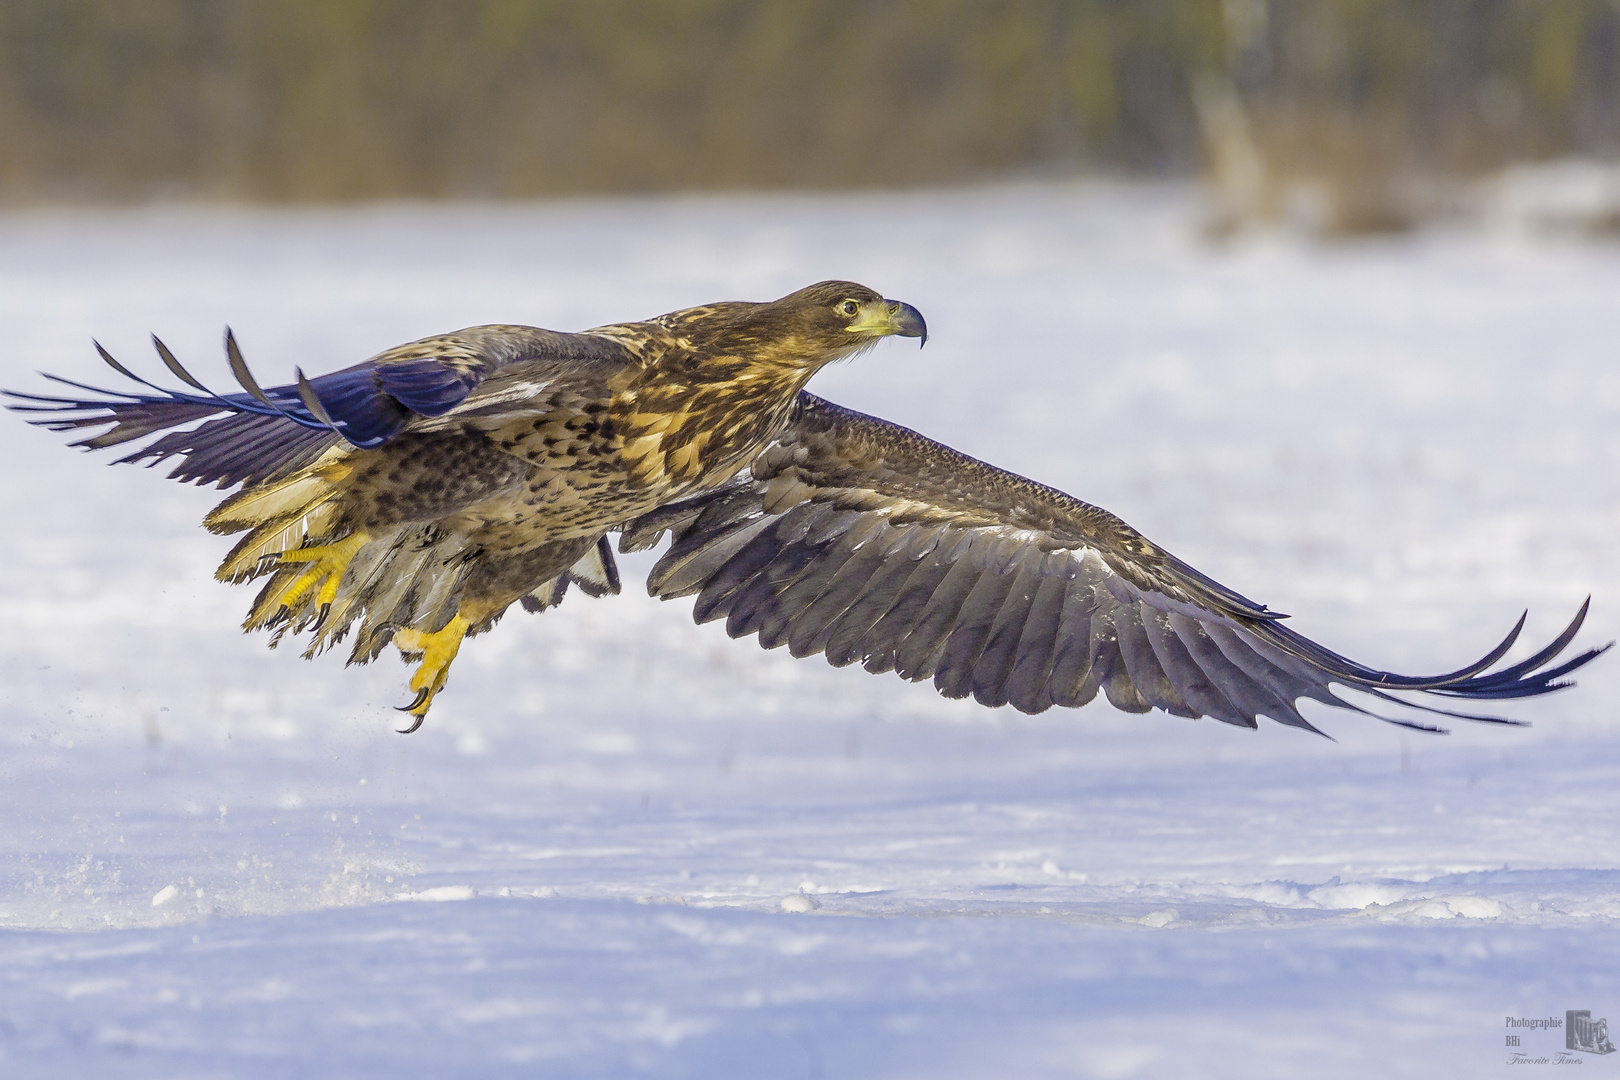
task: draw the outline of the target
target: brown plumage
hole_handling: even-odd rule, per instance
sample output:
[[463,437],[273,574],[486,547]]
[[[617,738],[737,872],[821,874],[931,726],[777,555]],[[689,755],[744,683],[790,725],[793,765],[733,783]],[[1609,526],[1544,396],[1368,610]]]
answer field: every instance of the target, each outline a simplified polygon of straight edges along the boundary
[[422,663],[412,680],[414,731],[441,688],[463,637],[489,629],[516,600],[532,611],[556,605],[572,581],[592,596],[619,590],[607,533],[622,531],[621,551],[650,546],[668,531],[675,538],[648,581],[660,598],[694,595],[697,620],[725,619],[731,635],[756,634],[764,645],[933,682],[942,694],[1034,712],[1103,695],[1121,710],[1163,709],[1254,728],[1258,715],[1314,731],[1295,706],[1300,697],[1365,712],[1331,691],[1333,682],[1430,712],[1487,720],[1393,696],[1404,691],[1455,699],[1509,699],[1548,692],[1601,648],[1550,667],[1578,630],[1586,606],[1553,644],[1527,660],[1490,673],[1519,631],[1478,662],[1444,676],[1408,677],[1363,667],[1284,628],[1278,616],[1183,564],[1107,512],[960,454],[903,428],[826,402],[803,391],[816,369],[894,334],[927,338],[917,311],[850,282],[815,284],[771,303],[719,303],[570,335],[516,325],[478,327],[401,346],[348,369],[265,391],[256,384],[228,334],[227,351],[244,394],[212,395],[155,341],[165,365],[195,391],[124,394],[71,384],[96,398],[13,394],[54,430],[112,425],[75,445],[98,448],[166,432],[122,461],[180,459],[175,478],[243,487],[204,519],[213,532],[245,534],[217,571],[222,580],[266,579],[244,628],[310,634],[310,654],[354,633],[351,663],[372,660],[389,641]]

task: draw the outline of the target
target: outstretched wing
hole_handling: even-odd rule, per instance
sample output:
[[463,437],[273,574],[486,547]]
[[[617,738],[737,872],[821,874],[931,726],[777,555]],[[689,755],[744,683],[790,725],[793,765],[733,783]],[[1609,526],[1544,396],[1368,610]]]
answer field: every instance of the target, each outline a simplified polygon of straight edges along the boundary
[[[134,392],[102,389],[52,375],[48,379],[91,395],[77,397],[2,391],[20,402],[11,409],[38,414],[33,422],[58,431],[110,425],[108,429],[72,445],[95,449],[121,444],[163,431],[168,432],[120,461],[156,463],[178,455],[183,460],[170,475],[178,480],[226,485],[277,479],[312,464],[333,446],[378,447],[406,431],[428,429],[452,417],[487,415],[532,399],[565,369],[595,364],[615,366],[628,360],[626,348],[616,340],[595,334],[564,334],[523,326],[481,326],[402,345],[349,368],[310,379],[298,369],[295,383],[263,389],[252,376],[229,329],[224,342],[230,367],[243,392],[216,395],[196,379],[155,336],[152,342],[168,370],[190,389],[168,390],[139,377],[96,344],[103,361],[144,389]],[[170,430],[223,412],[230,414],[187,430]]]
[[1083,706],[1101,690],[1115,707],[1135,713],[1158,709],[1255,728],[1258,716],[1315,731],[1295,707],[1301,697],[1366,713],[1331,690],[1333,682],[1429,712],[1482,720],[1396,697],[1393,690],[1475,700],[1534,696],[1568,685],[1558,680],[1602,652],[1596,648],[1549,668],[1582,624],[1586,605],[1556,642],[1529,659],[1487,674],[1513,643],[1524,620],[1487,657],[1447,675],[1415,677],[1374,670],[1325,649],[1281,625],[1282,617],[1217,583],[1158,547],[1108,512],[964,455],[901,427],[802,393],[793,422],[736,482],[648,514],[625,528],[621,550],[650,546],[668,529],[675,539],[649,577],[649,592],[664,599],[695,594],[698,623],[724,618],[733,638],[755,633],[767,649],[786,644],[795,657],[823,653],[835,667],[859,662],[869,671],[932,680],[941,694],[1038,713],[1053,705]]

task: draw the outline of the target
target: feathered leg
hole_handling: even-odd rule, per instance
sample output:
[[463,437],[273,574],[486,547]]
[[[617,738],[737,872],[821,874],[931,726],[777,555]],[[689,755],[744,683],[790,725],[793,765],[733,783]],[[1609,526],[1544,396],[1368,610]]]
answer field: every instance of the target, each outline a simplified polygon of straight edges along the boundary
[[[484,552],[472,562],[455,602],[455,613],[440,630],[431,632],[406,626],[392,630],[392,641],[408,661],[420,662],[409,684],[416,697],[400,709],[415,719],[402,733],[418,731],[438,693],[445,687],[449,669],[465,637],[491,628],[509,606],[523,597],[543,594],[548,601],[537,608],[557,602],[570,580],[578,580],[583,590],[594,596],[618,592],[619,577],[609,548],[601,538],[587,536],[566,540],[515,553],[495,554]],[[435,616],[431,609],[418,616],[426,626],[443,617],[442,610]]]

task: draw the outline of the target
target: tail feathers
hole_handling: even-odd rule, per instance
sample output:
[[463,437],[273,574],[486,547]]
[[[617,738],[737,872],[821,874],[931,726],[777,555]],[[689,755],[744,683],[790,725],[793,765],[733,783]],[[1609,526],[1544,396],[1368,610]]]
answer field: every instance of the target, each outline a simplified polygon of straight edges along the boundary
[[318,628],[306,651],[306,655],[312,655],[336,644],[343,639],[354,620],[364,614],[368,600],[378,588],[381,575],[390,570],[390,564],[413,531],[402,527],[381,534],[357,553],[345,574],[325,623]]
[[392,629],[407,627],[435,631],[442,628],[457,612],[470,563],[467,558],[468,539],[462,534],[446,532],[432,526],[413,526],[398,530],[386,547],[369,560],[364,550],[342,584],[329,623],[309,646],[310,655],[338,642],[353,621],[360,619],[360,627],[348,663],[365,663],[377,657],[389,642]]
[[215,534],[227,534],[269,525],[281,525],[293,522],[333,499],[340,493],[339,483],[350,474],[350,468],[340,462],[335,462],[279,482],[257,485],[241,491],[222,502],[204,517],[204,526]]
[[[312,656],[341,642],[358,625],[348,664],[364,664],[377,657],[391,641],[393,629],[409,628],[431,632],[442,629],[461,609],[470,574],[479,567],[473,541],[464,533],[446,531],[432,525],[400,526],[371,537],[350,560],[329,607],[322,609],[313,588],[301,594],[283,609],[278,600],[309,566],[304,562],[268,566],[271,575],[243,628],[274,630],[273,646],[287,633],[314,632],[304,655]],[[592,597],[618,591],[619,577],[605,539],[563,541],[513,556],[507,570],[534,571],[536,576],[553,572],[557,565],[569,565],[522,598],[526,609],[541,610],[560,602],[571,581]],[[262,546],[284,542],[281,534],[266,529],[244,539]],[[486,631],[500,618],[501,610],[493,609],[470,632]],[[333,543],[328,535],[299,546]],[[318,520],[319,508],[308,519]]]
[[620,577],[609,541],[604,534],[583,557],[570,568],[568,575],[589,596],[594,598],[606,595],[618,595],[621,587]]
[[526,612],[539,613],[561,604],[572,580],[570,572],[566,571],[556,577],[542,584],[527,594],[520,598],[521,605]]
[[240,583],[254,578],[267,571],[267,560],[284,552],[304,546],[306,542],[317,543],[334,532],[338,508],[332,501],[316,503],[299,513],[263,522],[235,545],[216,571],[216,581]]
[[418,572],[415,587],[407,593],[404,600],[383,616],[384,621],[395,626],[412,626],[432,632],[441,629],[458,611],[466,575],[466,564],[459,556],[461,547],[457,543],[449,553],[436,545]]
[[357,552],[345,571],[329,608],[323,610],[312,588],[283,607],[277,599],[307,568],[307,563],[271,564],[269,577],[243,626],[246,631],[272,629],[272,648],[286,635],[314,631],[304,655],[311,657],[341,642],[359,622],[359,629],[348,663],[367,663],[382,652],[397,627],[440,629],[456,614],[468,568],[465,537],[428,526],[403,526],[375,536]]
[[564,598],[570,584],[577,584],[586,595],[595,598],[607,595],[618,595],[622,585],[609,540],[604,535],[568,570],[539,586],[520,599],[524,610],[531,613],[537,613],[559,605]]

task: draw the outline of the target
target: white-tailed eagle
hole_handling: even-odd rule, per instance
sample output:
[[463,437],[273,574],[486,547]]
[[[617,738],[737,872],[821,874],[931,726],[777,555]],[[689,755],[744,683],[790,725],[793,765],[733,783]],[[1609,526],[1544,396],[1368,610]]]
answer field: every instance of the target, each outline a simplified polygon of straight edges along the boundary
[[1333,684],[1443,715],[1495,720],[1437,704],[1487,702],[1546,694],[1603,649],[1558,659],[1580,628],[1587,605],[1548,647],[1494,672],[1524,623],[1481,659],[1443,675],[1406,676],[1362,666],[1292,631],[1272,612],[1188,566],[1106,511],[957,452],[907,429],[818,399],[803,388],[818,369],[894,335],[927,339],[920,313],[858,284],[829,280],[768,303],[722,302],[573,334],[509,325],[481,326],[406,344],[332,374],[261,389],[227,333],[227,355],[242,392],[213,394],[154,339],[160,357],[186,390],[148,384],[101,349],[103,359],[140,388],[120,393],[58,378],[75,396],[9,393],[52,430],[107,428],[73,445],[99,449],[162,433],[121,461],[179,460],[174,479],[241,487],[204,519],[211,532],[245,533],[216,573],[222,581],[265,579],[244,629],[310,635],[310,654],[353,634],[352,663],[372,660],[391,642],[419,665],[410,683],[415,731],[441,688],[464,637],[489,629],[515,601],[534,611],[558,604],[571,582],[593,596],[620,589],[608,534],[629,551],[674,537],[649,577],[649,592],[664,599],[694,595],[697,621],[724,619],[732,637],[756,635],[764,646],[933,683],[940,693],[1032,713],[1106,697],[1115,707],[1257,726],[1258,716],[1315,731],[1296,707],[1301,698],[1364,712]]

